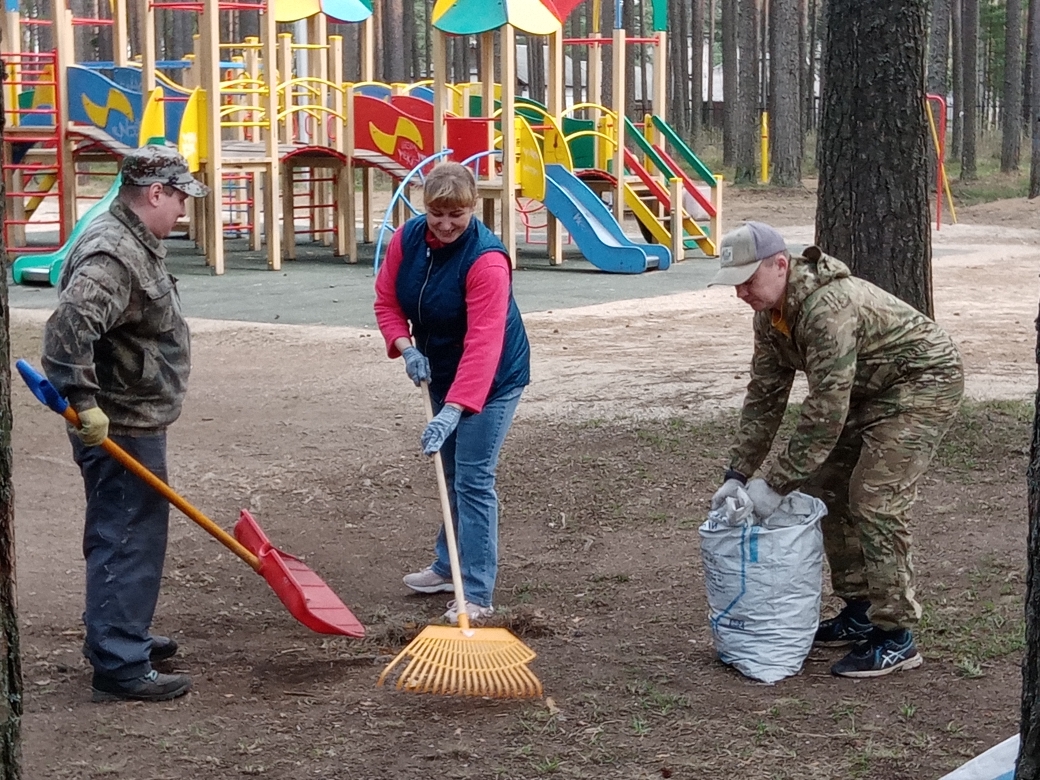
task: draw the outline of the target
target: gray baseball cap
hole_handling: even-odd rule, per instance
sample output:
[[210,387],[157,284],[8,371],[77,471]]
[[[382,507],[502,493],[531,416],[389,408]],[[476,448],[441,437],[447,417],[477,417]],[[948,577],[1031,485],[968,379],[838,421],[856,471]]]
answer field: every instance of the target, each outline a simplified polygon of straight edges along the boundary
[[786,243],[782,237],[773,227],[761,222],[750,221],[724,235],[720,243],[720,268],[708,285],[739,285],[748,281],[758,269],[762,261],[786,250]]
[[192,197],[204,197],[210,193],[209,188],[194,178],[190,172],[186,159],[173,148],[159,145],[148,145],[130,152],[125,156],[121,168],[122,182],[133,185],[145,186],[155,183],[171,186]]

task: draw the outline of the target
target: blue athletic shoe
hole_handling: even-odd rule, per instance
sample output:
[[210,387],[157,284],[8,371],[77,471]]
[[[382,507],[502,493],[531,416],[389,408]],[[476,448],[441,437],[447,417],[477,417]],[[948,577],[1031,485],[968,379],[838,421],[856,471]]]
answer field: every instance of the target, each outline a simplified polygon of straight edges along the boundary
[[832,674],[845,677],[857,678],[880,677],[898,671],[912,669],[922,665],[923,659],[916,648],[911,632],[906,629],[887,631],[875,628],[867,640],[854,645],[851,651],[831,668]]
[[875,627],[866,616],[870,605],[870,601],[853,601],[847,603],[840,613],[833,618],[823,621],[819,625],[814,638],[814,644],[826,646],[842,646],[867,640]]

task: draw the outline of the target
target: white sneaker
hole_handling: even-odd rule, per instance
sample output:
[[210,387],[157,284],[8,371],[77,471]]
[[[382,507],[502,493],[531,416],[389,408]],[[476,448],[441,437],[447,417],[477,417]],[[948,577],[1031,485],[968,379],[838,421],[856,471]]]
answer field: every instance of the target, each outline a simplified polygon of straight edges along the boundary
[[426,594],[432,594],[442,592],[450,592],[454,589],[450,578],[444,578],[434,572],[430,566],[422,571],[405,575],[402,580],[407,587],[416,592]]
[[[470,602],[466,602],[466,609],[471,625],[484,620],[493,616],[495,611],[494,607],[489,605],[485,607]],[[447,610],[442,618],[453,625],[457,625],[458,621],[458,612],[457,603],[454,599],[447,603]]]

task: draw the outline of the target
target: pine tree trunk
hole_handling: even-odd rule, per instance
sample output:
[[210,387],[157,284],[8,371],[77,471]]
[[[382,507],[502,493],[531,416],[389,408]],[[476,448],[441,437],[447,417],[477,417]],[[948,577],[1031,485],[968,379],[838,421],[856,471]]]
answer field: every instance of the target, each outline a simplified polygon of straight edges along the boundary
[[1032,141],[1029,194],[1030,199],[1040,196],[1040,0],[1031,0],[1031,13],[1030,30],[1032,38],[1029,55],[1033,77],[1031,83],[1031,137]]
[[951,85],[953,98],[951,143],[949,152],[951,157],[959,157],[962,149],[963,132],[964,80],[963,55],[962,0],[951,0],[951,16],[952,66]]
[[978,129],[978,91],[979,81],[978,64],[979,4],[978,0],[962,0],[962,48],[963,88],[964,100],[962,110],[963,117],[960,180],[965,181],[977,180],[977,166],[976,145]]
[[817,68],[817,47],[819,24],[819,14],[816,0],[808,0],[807,23],[807,40],[806,73],[802,93],[805,103],[804,128],[807,133],[817,129],[816,92]]
[[739,112],[738,63],[738,50],[737,35],[738,31],[737,10],[738,0],[722,0],[722,57],[723,79],[723,164],[728,167],[734,165],[736,158],[736,137]]
[[1019,170],[1021,140],[1022,84],[1022,11],[1021,0],[1006,0],[1005,51],[1005,76],[1001,116],[1002,132],[1001,171],[1007,173]]
[[790,44],[791,40],[797,40],[801,26],[800,0],[772,0],[771,7],[772,26],[770,59],[772,107],[771,119],[772,159],[771,182],[778,187],[801,187],[802,165],[802,141],[799,48]]
[[925,90],[924,73],[928,0],[906,0],[900,3],[864,3],[859,0],[829,0],[825,16],[827,45],[822,68],[825,76],[820,129],[816,240],[822,249],[848,264],[855,274],[871,281],[932,316],[931,256],[927,170],[927,124],[924,112]]
[[[0,665],[0,780],[19,780],[21,776],[21,722],[23,711],[23,691],[20,652],[20,642],[16,606],[13,480],[11,436],[12,413],[10,400],[11,372],[9,303],[6,271],[0,274]],[[0,90],[0,145],[2,140],[5,91]],[[0,179],[0,225],[4,217],[4,184]],[[0,232],[0,257],[6,257],[6,249]]]
[[[1026,477],[1028,496],[1029,526],[1027,548],[1027,574],[1025,612],[1026,618],[1026,653],[1023,663],[1020,734],[1021,739],[1019,757],[1016,763],[1015,780],[1040,780],[1040,388],[1036,394],[1032,441],[1030,451],[1030,462]],[[1040,317],[1036,321],[1038,334],[1035,358],[1040,368]]]
[[929,39],[929,51],[927,73],[927,87],[929,92],[947,98],[950,48],[950,0],[932,0],[931,17],[931,27]]
[[756,149],[759,137],[759,80],[757,0],[738,0],[738,66],[739,76],[736,98],[738,106],[734,156],[734,183],[739,184],[755,183],[757,176]]
[[[688,138],[691,148],[695,150],[700,149],[704,112],[704,92],[703,87],[705,68],[704,58],[705,8],[704,0],[693,0],[692,4],[684,18],[689,20],[690,42],[688,49],[689,58],[683,62],[689,62],[689,71],[684,66],[681,70],[683,79],[688,88],[686,92],[689,107],[688,120]],[[687,47],[683,46],[685,55]],[[710,63],[708,66],[710,78]]]

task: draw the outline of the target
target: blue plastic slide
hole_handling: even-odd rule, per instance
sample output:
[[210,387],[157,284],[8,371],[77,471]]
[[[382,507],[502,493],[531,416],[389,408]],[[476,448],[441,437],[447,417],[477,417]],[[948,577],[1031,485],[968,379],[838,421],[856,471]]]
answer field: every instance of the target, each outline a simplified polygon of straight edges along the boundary
[[601,270],[613,273],[640,273],[651,269],[666,270],[671,264],[670,250],[662,245],[636,244],[626,236],[606,205],[591,189],[564,167],[558,164],[547,164],[546,169],[546,191],[544,203],[549,212],[560,221],[573,237],[578,247],[586,259]]
[[102,199],[96,203],[79,219],[64,245],[51,253],[24,255],[16,259],[12,266],[13,281],[17,284],[29,283],[57,285],[62,265],[69,250],[84,231],[97,217],[106,212],[116,196],[121,185],[121,176],[117,175],[110,189]]

